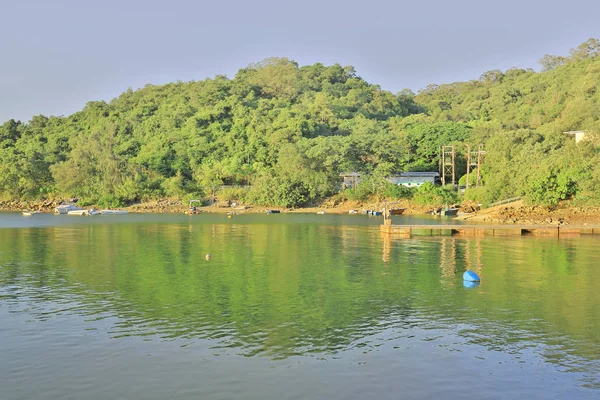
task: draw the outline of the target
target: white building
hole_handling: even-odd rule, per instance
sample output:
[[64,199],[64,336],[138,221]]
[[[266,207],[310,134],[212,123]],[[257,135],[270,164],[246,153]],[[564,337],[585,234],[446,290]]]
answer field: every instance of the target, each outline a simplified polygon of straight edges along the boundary
[[392,183],[397,185],[401,185],[407,187],[418,187],[422,185],[427,182],[434,184],[439,181],[439,172],[406,172],[401,174],[398,176],[392,176],[387,178],[388,181]]
[[586,132],[584,131],[569,131],[567,132],[563,132],[564,134],[575,137],[575,142],[578,143],[582,140],[583,140],[586,134]]

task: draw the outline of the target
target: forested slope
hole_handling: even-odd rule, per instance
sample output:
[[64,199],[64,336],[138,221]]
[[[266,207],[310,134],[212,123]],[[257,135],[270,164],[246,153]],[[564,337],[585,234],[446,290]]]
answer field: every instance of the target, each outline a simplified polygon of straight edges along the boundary
[[[485,187],[470,195],[489,201],[520,195],[533,203],[554,204],[559,200],[575,196],[578,201],[597,203],[600,198],[600,176],[597,135],[600,129],[600,41],[591,39],[571,51],[570,57],[545,55],[541,60],[543,72],[514,68],[507,71],[488,71],[475,81],[430,86],[416,96],[416,102],[428,112],[425,120],[433,122],[450,121],[467,124],[472,129],[469,141],[474,144],[485,143],[486,154],[483,172]],[[574,139],[562,133],[573,130],[587,130],[587,140],[575,146]]]
[[[26,123],[11,120],[0,126],[0,195],[5,198],[28,198],[78,196],[91,203],[112,205],[168,196],[213,195],[222,184],[253,186],[242,194],[248,203],[290,206],[301,206],[337,192],[340,172],[359,171],[369,178],[364,193],[378,193],[386,188],[381,179],[390,174],[410,170],[437,170],[440,144],[485,144],[484,187],[469,191],[467,196],[484,202],[521,194],[534,203],[552,204],[560,199],[571,198],[595,202],[600,182],[597,147],[593,140],[576,145],[561,133],[567,130],[599,131],[600,44],[593,39],[573,50],[569,57],[544,56],[542,72],[518,69],[486,72],[479,80],[443,85],[431,85],[416,95],[407,90],[395,95],[361,79],[351,67],[315,65],[301,67],[288,59],[270,59],[240,70],[232,79],[222,76],[195,82],[180,82],[127,91],[111,102],[89,102],[82,111],[66,117],[36,116]],[[464,172],[464,161],[458,169]]]

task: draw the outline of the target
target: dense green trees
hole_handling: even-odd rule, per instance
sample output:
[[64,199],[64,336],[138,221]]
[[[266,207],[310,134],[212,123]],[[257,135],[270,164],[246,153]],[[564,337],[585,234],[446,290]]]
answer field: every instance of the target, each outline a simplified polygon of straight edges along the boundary
[[[465,124],[472,129],[466,142],[475,145],[484,142],[486,151],[483,173],[484,186],[470,195],[480,201],[489,202],[518,195],[536,204],[554,205],[560,200],[571,198],[588,203],[600,203],[597,178],[600,174],[597,134],[600,130],[600,77],[599,40],[591,39],[571,51],[571,57],[545,56],[541,61],[545,71],[538,74],[532,70],[512,69],[505,72],[491,71],[483,74],[480,80],[439,86],[419,93],[415,100],[427,109],[433,120],[452,121]],[[576,145],[573,138],[565,136],[563,131],[584,130],[588,132],[587,139]]]
[[[27,123],[11,120],[0,126],[0,196],[7,198],[31,198],[57,196],[79,196],[90,202],[117,204],[164,196],[214,196],[222,185],[251,185],[244,197],[256,203],[298,207],[337,192],[339,172],[358,171],[374,179],[407,170],[437,170],[439,146],[485,143],[484,188],[470,194],[484,202],[513,195],[522,195],[534,202],[549,204],[575,195],[594,201],[599,157],[593,143],[576,146],[560,132],[580,129],[600,131],[599,105],[600,43],[592,38],[571,52],[571,57],[544,56],[542,73],[515,68],[507,71],[488,71],[475,81],[429,86],[416,95],[407,89],[395,95],[361,79],[351,67],[315,65],[301,67],[287,59],[269,59],[240,70],[233,79],[222,76],[197,82],[175,83],[127,91],[110,102],[89,102],[83,110],[65,118],[37,116]],[[459,171],[464,171],[464,161],[459,161]]]

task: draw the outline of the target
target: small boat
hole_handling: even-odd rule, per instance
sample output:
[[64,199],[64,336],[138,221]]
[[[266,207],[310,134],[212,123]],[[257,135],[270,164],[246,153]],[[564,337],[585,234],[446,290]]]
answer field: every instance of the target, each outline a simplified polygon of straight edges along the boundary
[[85,210],[81,209],[79,210],[71,210],[67,212],[67,215],[71,215],[80,216],[88,215],[88,210]]
[[404,208],[399,208],[395,209],[390,209],[389,211],[390,215],[402,215],[403,213],[406,209]]
[[358,214],[358,210],[349,210],[349,214]]
[[41,212],[42,211],[35,211],[24,211],[22,212],[23,216],[32,216],[38,214],[42,213]]
[[281,213],[281,211],[279,210],[267,210],[267,214],[277,213]]
[[379,216],[383,215],[383,212],[381,211],[367,210],[367,215],[374,216]]
[[67,215],[82,216],[88,216],[101,214],[96,210],[92,209],[85,210],[79,209],[81,210],[72,210],[67,212]]
[[319,215],[323,215],[327,212],[323,211],[319,211],[315,213]]
[[121,215],[128,214],[128,211],[124,210],[100,210],[100,214],[107,215]]
[[72,203],[68,203],[66,204],[62,204],[58,206],[54,209],[54,213],[57,214],[67,214],[71,211],[77,211],[82,210],[81,208]]
[[200,207],[202,203],[200,200],[191,200],[189,203],[188,209],[185,213],[189,215],[195,215],[203,213]]
[[457,208],[445,208],[440,211],[440,215],[443,216],[456,216],[459,209]]

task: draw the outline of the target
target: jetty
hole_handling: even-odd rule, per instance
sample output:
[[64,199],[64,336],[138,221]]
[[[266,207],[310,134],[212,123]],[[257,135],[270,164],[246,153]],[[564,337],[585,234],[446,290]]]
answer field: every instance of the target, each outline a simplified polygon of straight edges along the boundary
[[380,226],[380,231],[387,234],[404,237],[423,236],[465,236],[470,237],[493,236],[521,236],[525,235],[542,236],[554,236],[558,237],[565,236],[569,237],[583,235],[600,235],[600,226],[579,226],[561,225],[557,226],[543,225],[503,225],[499,224],[493,225],[477,224],[435,225],[396,225],[390,224],[391,220],[386,220],[384,224]]

